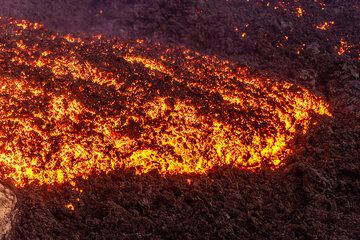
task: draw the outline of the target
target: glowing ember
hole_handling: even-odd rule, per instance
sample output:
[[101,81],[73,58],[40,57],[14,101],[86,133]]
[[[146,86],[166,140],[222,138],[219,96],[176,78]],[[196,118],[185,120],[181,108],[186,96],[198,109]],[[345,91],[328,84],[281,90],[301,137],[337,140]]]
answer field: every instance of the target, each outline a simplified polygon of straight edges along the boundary
[[303,52],[306,46],[306,44],[302,44],[296,48],[296,54],[299,55]]
[[316,25],[316,28],[320,30],[323,30],[324,31],[329,29],[333,26],[335,22],[334,21],[330,21],[328,22],[324,22],[320,24]]
[[304,11],[301,7],[297,7],[299,8],[296,8],[297,15],[298,17],[302,17],[304,13]]
[[75,209],[74,205],[71,203],[69,203],[64,206],[71,211],[74,211]]
[[350,51],[352,47],[353,46],[349,44],[345,39],[341,39],[340,42],[339,46],[337,48],[337,52],[339,56],[341,56],[349,52],[350,52]]
[[248,69],[214,57],[201,55],[182,48],[165,48],[159,45],[152,45],[140,40],[130,43],[123,43],[116,40],[81,39],[53,35],[33,24],[21,21],[21,27],[15,20],[10,24],[4,20],[0,20],[0,30],[8,35],[0,38],[0,62],[1,66],[0,99],[0,160],[2,177],[11,180],[20,187],[31,182],[39,184],[52,184],[68,182],[74,184],[73,180],[78,177],[87,178],[92,174],[111,171],[121,168],[135,168],[138,174],[156,170],[163,174],[204,173],[216,166],[230,165],[249,170],[278,167],[292,151],[292,144],[295,138],[307,132],[311,124],[316,123],[316,115],[330,115],[326,103],[306,90],[287,82],[276,81],[251,75]]

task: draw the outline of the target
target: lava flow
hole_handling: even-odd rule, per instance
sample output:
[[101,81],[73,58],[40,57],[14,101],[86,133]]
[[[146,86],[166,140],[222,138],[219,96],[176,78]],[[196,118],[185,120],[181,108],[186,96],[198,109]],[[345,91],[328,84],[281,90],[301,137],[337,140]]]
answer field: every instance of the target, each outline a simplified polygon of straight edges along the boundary
[[284,81],[277,81],[252,75],[246,67],[240,67],[212,56],[205,56],[182,47],[168,48],[158,44],[150,44],[140,40],[126,43],[119,40],[97,37],[80,39],[69,36],[61,36],[44,30],[42,26],[24,21],[0,19],[0,161],[2,178],[10,180],[20,187],[29,184],[50,184],[72,183],[78,177],[87,178],[91,175],[123,168],[128,169],[133,168],[140,174],[155,170],[161,174],[204,173],[217,166],[229,165],[246,170],[276,169],[292,151],[295,138],[306,133],[310,126],[319,122],[319,116],[331,116],[327,104],[320,98],[303,88]]

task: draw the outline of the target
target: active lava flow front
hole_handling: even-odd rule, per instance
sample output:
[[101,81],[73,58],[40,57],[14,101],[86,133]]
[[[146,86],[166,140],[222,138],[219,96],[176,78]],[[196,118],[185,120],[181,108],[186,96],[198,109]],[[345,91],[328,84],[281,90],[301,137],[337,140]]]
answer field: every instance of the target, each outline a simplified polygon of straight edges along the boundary
[[80,39],[69,36],[63,36],[44,30],[41,25],[23,21],[0,19],[0,178],[11,181],[18,186],[29,184],[52,184],[73,183],[79,176],[85,179],[93,174],[106,173],[119,169],[135,169],[136,173],[141,174],[151,171],[157,171],[161,174],[206,173],[213,168],[227,165],[241,169],[253,171],[278,168],[292,151],[295,139],[299,136],[306,134],[310,127],[331,114],[326,103],[306,89],[284,81],[278,81],[252,75],[248,69],[212,56],[205,56],[181,47],[171,48],[142,41],[125,42],[115,39],[104,39],[99,36]]

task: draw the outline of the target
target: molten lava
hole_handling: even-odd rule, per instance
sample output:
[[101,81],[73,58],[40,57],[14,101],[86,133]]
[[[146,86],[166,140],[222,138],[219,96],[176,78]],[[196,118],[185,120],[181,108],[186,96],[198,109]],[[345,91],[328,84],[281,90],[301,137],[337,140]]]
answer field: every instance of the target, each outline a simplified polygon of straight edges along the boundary
[[324,31],[329,29],[333,26],[335,22],[333,21],[327,21],[329,22],[324,22],[317,25],[316,26],[317,29],[322,30]]
[[319,121],[321,115],[330,116],[326,103],[306,89],[284,81],[277,81],[252,75],[247,68],[210,56],[204,56],[184,48],[165,48],[158,44],[150,44],[140,40],[128,43],[113,39],[90,38],[82,39],[57,35],[44,30],[40,25],[27,22],[1,19],[0,25],[0,161],[2,178],[12,180],[18,187],[29,183],[40,184],[60,184],[66,182],[72,183],[78,177],[87,178],[92,174],[111,171],[122,168],[135,168],[137,173],[144,173],[155,170],[163,174],[204,173],[216,166],[229,165],[243,169],[254,170],[265,168],[276,169],[292,151],[292,145],[296,137],[305,134],[311,125]]

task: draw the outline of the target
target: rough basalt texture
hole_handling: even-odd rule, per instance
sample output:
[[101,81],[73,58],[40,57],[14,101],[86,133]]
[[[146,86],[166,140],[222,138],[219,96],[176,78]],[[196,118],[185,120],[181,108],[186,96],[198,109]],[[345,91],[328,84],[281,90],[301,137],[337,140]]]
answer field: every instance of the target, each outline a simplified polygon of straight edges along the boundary
[[4,186],[4,185],[0,184],[0,239],[11,239],[11,229],[15,221],[17,212],[16,208],[17,200],[16,196],[15,196],[14,192]]

